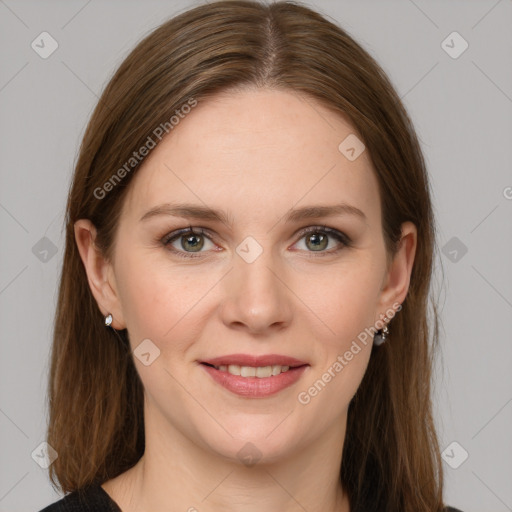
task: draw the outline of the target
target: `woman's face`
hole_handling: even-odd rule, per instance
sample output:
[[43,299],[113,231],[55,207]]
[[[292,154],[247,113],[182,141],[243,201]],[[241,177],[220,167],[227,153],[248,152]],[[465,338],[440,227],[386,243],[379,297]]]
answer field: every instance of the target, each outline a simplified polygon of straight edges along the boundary
[[[368,153],[356,144],[351,125],[310,98],[275,90],[245,90],[200,102],[147,157],[129,187],[116,236],[115,257],[107,272],[113,293],[110,302],[101,305],[113,313],[115,329],[127,327],[135,363],[145,390],[146,436],[173,432],[203,449],[234,459],[245,455],[271,460],[324,441],[342,443],[348,406],[364,375],[372,348],[372,337],[364,333],[406,297],[411,261],[405,255],[388,268],[382,231],[378,186]],[[197,234],[177,232],[192,227]]]

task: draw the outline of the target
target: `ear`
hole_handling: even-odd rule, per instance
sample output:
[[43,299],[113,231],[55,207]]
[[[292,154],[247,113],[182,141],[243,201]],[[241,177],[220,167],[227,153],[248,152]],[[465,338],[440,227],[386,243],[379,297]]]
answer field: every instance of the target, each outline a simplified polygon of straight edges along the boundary
[[394,304],[402,304],[406,297],[409,287],[410,281],[417,245],[417,227],[411,222],[406,222],[402,224],[402,234],[398,249],[387,269],[380,295],[379,306],[379,313],[383,314],[390,309],[395,310]]
[[121,306],[118,297],[115,281],[115,277],[112,265],[104,257],[101,252],[95,244],[96,236],[96,228],[89,219],[80,219],[74,223],[75,238],[82,261],[86,270],[89,286],[101,312],[105,316],[110,313],[113,317],[112,327],[118,330],[126,328]]

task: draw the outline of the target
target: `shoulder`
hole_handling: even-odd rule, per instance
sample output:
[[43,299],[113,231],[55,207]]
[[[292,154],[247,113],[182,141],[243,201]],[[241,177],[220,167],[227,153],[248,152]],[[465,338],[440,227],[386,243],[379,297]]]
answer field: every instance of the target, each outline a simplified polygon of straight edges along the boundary
[[96,485],[90,487],[72,492],[61,499],[47,506],[39,512],[121,512],[121,510],[117,505],[103,489],[100,485]]
[[456,508],[450,507],[446,507],[445,510],[445,512],[462,512],[462,511]]

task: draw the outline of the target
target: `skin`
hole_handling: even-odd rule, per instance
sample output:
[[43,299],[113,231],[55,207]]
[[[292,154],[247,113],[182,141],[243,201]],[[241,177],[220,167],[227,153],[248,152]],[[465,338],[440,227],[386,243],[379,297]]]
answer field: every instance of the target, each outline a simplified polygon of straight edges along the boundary
[[[400,249],[388,266],[382,231],[378,185],[367,150],[350,162],[337,147],[354,130],[347,120],[311,99],[286,91],[249,89],[220,95],[196,106],[149,155],[130,183],[117,232],[113,262],[106,261],[94,246],[95,228],[86,218],[75,223],[75,235],[91,290],[103,315],[112,313],[114,329],[127,328],[132,349],[148,338],[161,353],[148,367],[133,357],[145,390],[146,453],[133,468],[102,485],[124,512],[177,510],[220,511],[349,511],[349,501],[338,480],[349,405],[364,375],[372,350],[371,340],[306,406],[297,400],[298,392],[306,391],[351,345],[355,338],[406,297],[416,248],[417,233],[413,223],[403,223]],[[289,355],[311,365],[296,384],[269,398],[238,397],[214,382],[197,361],[232,353]],[[166,202],[185,202],[227,211],[233,226],[212,220],[185,219],[161,214],[143,222],[140,217],[151,208]],[[351,214],[284,222],[288,210],[305,206],[334,205],[344,202],[364,211],[365,220]],[[200,254],[181,244],[187,235],[172,242],[174,249],[200,256],[194,259],[181,258],[158,241],[167,234],[189,226],[206,228],[212,236],[198,237],[205,242]],[[353,240],[347,247],[332,237],[317,251],[311,234],[300,235],[302,228],[325,225],[341,231]],[[247,236],[254,237],[264,252],[250,264],[235,251]],[[249,442],[256,446],[262,458],[253,466],[245,466],[236,453]]]

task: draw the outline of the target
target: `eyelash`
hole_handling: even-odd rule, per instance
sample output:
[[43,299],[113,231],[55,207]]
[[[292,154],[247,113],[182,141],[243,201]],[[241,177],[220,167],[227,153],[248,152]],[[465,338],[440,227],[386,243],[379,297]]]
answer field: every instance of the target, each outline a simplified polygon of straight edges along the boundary
[[[327,251],[320,251],[315,255],[315,251],[306,251],[313,253],[311,257],[321,257],[325,255],[331,255],[340,251],[345,247],[350,247],[352,242],[350,238],[345,234],[335,229],[324,226],[311,226],[300,231],[299,241],[307,235],[313,233],[320,233],[328,235],[342,244],[342,247],[341,247]],[[188,235],[198,235],[205,236],[213,242],[213,241],[207,231],[202,228],[194,228],[190,226],[188,227],[165,235],[160,241],[166,248],[179,257],[191,259],[201,257],[201,252],[195,253],[191,253],[174,249],[170,244],[181,236]]]

